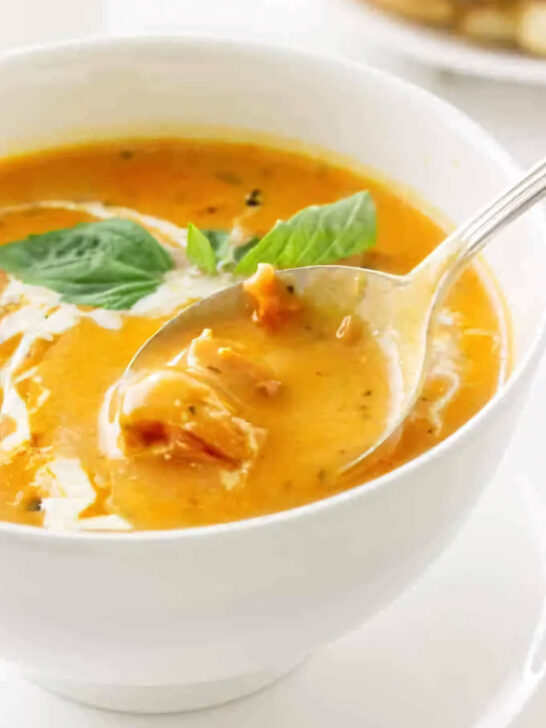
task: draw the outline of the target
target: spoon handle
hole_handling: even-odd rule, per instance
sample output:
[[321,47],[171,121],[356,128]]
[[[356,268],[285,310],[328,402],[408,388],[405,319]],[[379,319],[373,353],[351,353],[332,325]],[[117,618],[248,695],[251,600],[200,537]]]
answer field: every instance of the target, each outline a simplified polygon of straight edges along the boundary
[[491,237],[500,229],[514,220],[546,195],[546,157],[539,162],[516,184],[479,212],[470,220],[458,229],[453,235],[461,238],[462,242],[461,256],[465,261],[481,251]]
[[470,259],[483,249],[495,233],[517,218],[546,195],[546,157],[528,171],[521,180],[479,211],[469,220],[458,228],[415,269],[411,275],[424,273],[429,280],[437,282],[439,294],[449,286],[453,278]]

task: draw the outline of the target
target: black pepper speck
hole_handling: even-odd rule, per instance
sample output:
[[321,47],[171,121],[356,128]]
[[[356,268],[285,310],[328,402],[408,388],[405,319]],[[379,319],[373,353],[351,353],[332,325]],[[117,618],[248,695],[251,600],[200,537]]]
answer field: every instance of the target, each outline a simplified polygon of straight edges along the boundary
[[254,207],[261,206],[263,203],[261,190],[255,187],[245,198],[245,204],[250,207]]

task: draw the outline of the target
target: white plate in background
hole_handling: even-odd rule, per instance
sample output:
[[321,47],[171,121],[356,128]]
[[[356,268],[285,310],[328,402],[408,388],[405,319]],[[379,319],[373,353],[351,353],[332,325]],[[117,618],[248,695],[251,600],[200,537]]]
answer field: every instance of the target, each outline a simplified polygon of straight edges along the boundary
[[184,715],[158,716],[135,716],[102,712],[66,701],[26,682],[6,665],[0,664],[0,726],[7,728],[190,728],[330,728],[337,725],[349,728],[544,728],[542,709],[530,719],[520,712],[541,681],[546,668],[546,652],[544,598],[546,594],[546,513],[539,488],[536,492],[531,484],[540,485],[544,470],[542,463],[543,404],[546,400],[546,363],[514,444],[498,476],[460,537],[421,581],[393,605],[356,632],[318,652],[298,671],[278,684],[251,697],[219,708]]
[[347,16],[345,20],[352,28],[354,34],[361,33],[362,42],[368,42],[392,53],[408,56],[417,61],[460,73],[482,76],[499,80],[507,80],[525,83],[546,84],[546,59],[535,58],[507,50],[483,47],[471,44],[457,36],[402,19],[369,5],[363,0],[316,0],[324,6],[325,2],[337,3],[340,11]]

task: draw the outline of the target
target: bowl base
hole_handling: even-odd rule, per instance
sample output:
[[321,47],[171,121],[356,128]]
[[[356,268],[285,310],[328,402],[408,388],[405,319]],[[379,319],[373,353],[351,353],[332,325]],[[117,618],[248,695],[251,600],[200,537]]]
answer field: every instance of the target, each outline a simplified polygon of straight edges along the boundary
[[88,683],[53,679],[33,673],[26,673],[27,678],[42,687],[69,699],[98,708],[112,711],[149,714],[172,713],[190,711],[219,705],[251,694],[275,682],[297,668],[304,661],[300,660],[278,667],[265,669],[218,681],[176,685],[111,685],[96,683]]

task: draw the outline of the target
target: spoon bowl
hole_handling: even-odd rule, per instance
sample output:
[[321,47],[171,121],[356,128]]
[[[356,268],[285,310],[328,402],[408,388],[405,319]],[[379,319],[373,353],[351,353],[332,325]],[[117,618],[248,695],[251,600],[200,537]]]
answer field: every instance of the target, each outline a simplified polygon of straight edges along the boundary
[[[277,271],[277,280],[305,301],[305,306],[327,311],[338,311],[340,319],[347,314],[356,317],[380,344],[389,363],[389,376],[393,393],[393,404],[378,438],[365,454],[376,448],[390,436],[400,423],[400,411],[410,409],[417,395],[423,371],[423,360],[426,354],[428,321],[423,320],[428,299],[421,300],[411,277],[392,275],[358,267],[318,265]],[[193,304],[169,321],[138,350],[123,375],[128,378],[138,372],[153,368],[160,351],[175,351],[181,344],[200,334],[203,329],[213,328],[218,319],[237,315],[245,308],[251,316],[251,304],[241,281]]]
[[[357,317],[380,345],[387,357],[392,401],[389,413],[374,442],[341,469],[342,474],[358,465],[390,437],[406,419],[419,395],[426,374],[434,315],[449,289],[462,270],[496,233],[546,195],[546,158],[529,171],[519,182],[512,186],[450,235],[410,273],[404,276],[391,275],[373,270],[348,266],[322,265],[277,271],[279,281],[305,300],[305,304],[328,310],[332,308]],[[166,324],[140,348],[126,369],[124,377],[130,376],[156,359],[158,349],[187,339],[190,333],[199,334],[203,329],[212,328],[218,318],[251,308],[242,281],[188,307]]]

